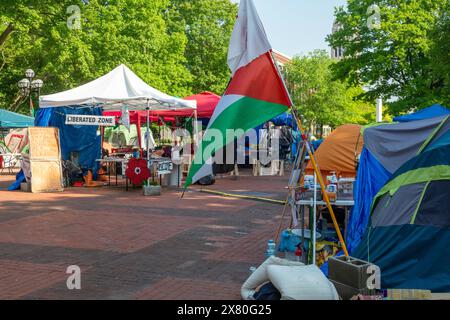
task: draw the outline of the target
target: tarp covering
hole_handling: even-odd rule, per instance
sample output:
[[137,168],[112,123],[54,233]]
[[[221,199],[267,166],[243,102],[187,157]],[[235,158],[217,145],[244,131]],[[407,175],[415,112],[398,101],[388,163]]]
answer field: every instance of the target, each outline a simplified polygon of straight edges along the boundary
[[358,246],[368,224],[371,205],[374,197],[386,182],[387,182],[391,175],[374,157],[368,150],[364,147],[361,153],[358,172],[354,186],[354,200],[355,204],[350,214],[347,228],[346,243],[348,251],[350,252]]
[[95,160],[101,158],[101,137],[98,133],[98,126],[88,126],[66,125],[65,120],[67,114],[90,115],[102,115],[102,108],[79,108],[75,106],[73,107],[64,107],[39,109],[36,114],[36,126],[55,127],[59,129],[62,160],[70,160],[71,156],[71,152],[77,152],[79,156],[79,163],[84,173],[89,169],[93,171],[94,175],[97,174],[98,164]]
[[28,127],[33,126],[34,122],[34,118],[2,109],[0,109],[0,128],[24,128]]
[[[352,124],[348,124],[337,128],[325,139],[315,153],[315,156],[321,171],[324,176],[328,175],[330,172],[334,171],[337,175],[341,175],[345,177],[356,177],[356,156],[360,154],[363,146],[363,140],[361,134],[361,126]],[[308,163],[306,171],[307,174],[312,174],[314,169],[311,163]]]
[[69,106],[78,105],[102,105],[105,110],[120,110],[123,105],[128,105],[131,111],[134,109],[141,110],[148,105],[152,109],[163,110],[196,109],[196,102],[181,99],[167,95],[148,85],[128,68],[122,64],[107,74],[82,86],[62,92],[50,95],[40,97],[40,108]]
[[403,116],[398,116],[393,119],[394,122],[407,122],[421,120],[431,118],[448,115],[450,114],[450,110],[438,104],[435,104],[431,106],[421,110],[414,113],[402,115]]
[[298,128],[297,127],[297,125],[294,119],[292,114],[288,113],[284,113],[270,120],[276,126],[288,126],[294,129]]

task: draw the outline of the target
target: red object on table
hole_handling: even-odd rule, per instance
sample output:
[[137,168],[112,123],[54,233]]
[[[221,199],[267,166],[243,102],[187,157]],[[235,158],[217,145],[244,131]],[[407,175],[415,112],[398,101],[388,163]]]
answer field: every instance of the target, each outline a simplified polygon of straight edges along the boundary
[[125,172],[127,178],[129,178],[133,184],[138,186],[143,184],[145,180],[149,179],[151,174],[149,169],[147,166],[147,161],[144,159],[139,159],[133,158],[128,161],[128,166]]

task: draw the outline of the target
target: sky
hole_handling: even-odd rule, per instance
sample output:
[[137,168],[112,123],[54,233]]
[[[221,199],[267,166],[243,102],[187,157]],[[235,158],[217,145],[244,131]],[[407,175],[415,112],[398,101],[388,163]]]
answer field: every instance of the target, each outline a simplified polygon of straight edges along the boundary
[[[254,2],[267,33],[273,48],[291,57],[298,54],[305,54],[315,49],[323,49],[330,50],[324,38],[331,32],[333,22],[334,7],[337,6],[345,5],[346,0],[254,0]],[[238,0],[233,1],[238,3]]]

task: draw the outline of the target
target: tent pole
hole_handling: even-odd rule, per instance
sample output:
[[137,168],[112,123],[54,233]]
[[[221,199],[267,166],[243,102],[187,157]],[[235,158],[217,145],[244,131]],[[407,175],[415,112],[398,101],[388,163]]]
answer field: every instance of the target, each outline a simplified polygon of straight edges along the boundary
[[312,246],[311,244],[312,250],[312,264],[316,265],[316,223],[317,203],[317,175],[318,174],[314,173],[314,187],[313,204],[312,213],[313,211],[312,228]]
[[[150,148],[149,144],[150,138],[150,103],[148,98],[147,101],[147,108],[146,106],[147,114],[147,127],[146,142],[147,160],[147,165],[149,169],[150,167]],[[148,180],[148,184],[150,184],[150,177]]]
[[[137,117],[136,121],[137,127],[138,141],[140,152],[141,154],[142,150],[142,144],[141,127],[141,119],[140,115],[138,111],[136,111],[134,115],[136,117]],[[141,155],[142,157],[142,154]]]
[[196,149],[197,151],[198,143],[198,136],[199,132],[198,127],[198,123],[197,110],[194,111],[194,115],[193,122],[194,120],[193,126],[194,144],[194,153]]

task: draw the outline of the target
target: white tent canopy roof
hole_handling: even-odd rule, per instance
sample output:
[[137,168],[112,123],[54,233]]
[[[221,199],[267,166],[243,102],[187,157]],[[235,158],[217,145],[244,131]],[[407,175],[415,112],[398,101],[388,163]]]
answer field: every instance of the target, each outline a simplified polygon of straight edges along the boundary
[[146,109],[148,105],[151,110],[168,110],[191,109],[196,109],[196,101],[185,100],[170,96],[152,87],[147,84],[126,66],[122,64],[107,74],[82,86],[62,92],[50,95],[40,97],[40,108],[82,105],[86,105],[91,106],[100,105],[106,110],[120,110],[124,106],[128,106],[129,110],[141,110]]

